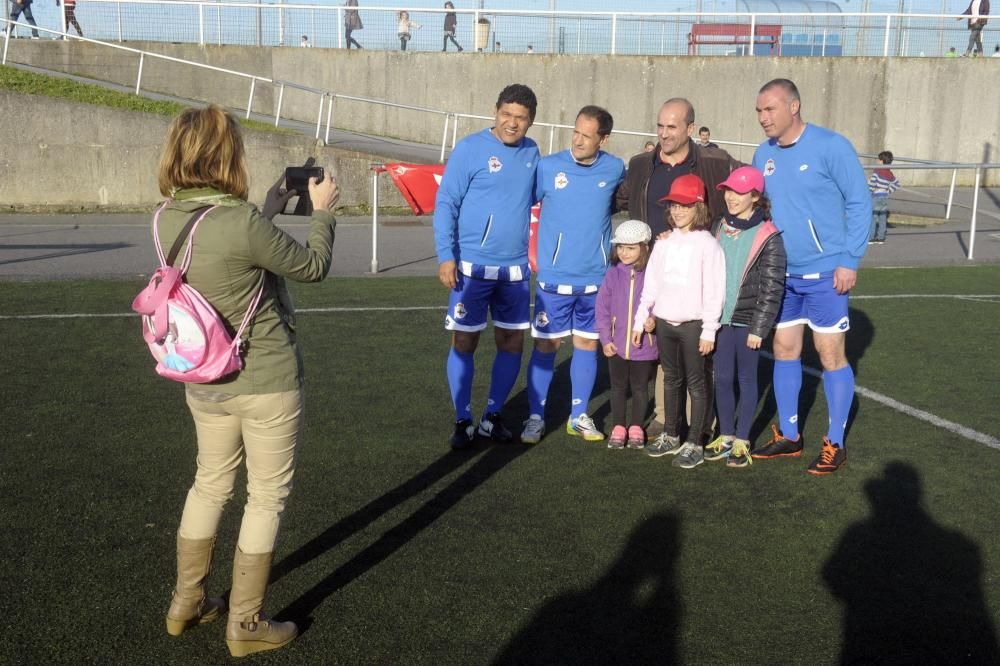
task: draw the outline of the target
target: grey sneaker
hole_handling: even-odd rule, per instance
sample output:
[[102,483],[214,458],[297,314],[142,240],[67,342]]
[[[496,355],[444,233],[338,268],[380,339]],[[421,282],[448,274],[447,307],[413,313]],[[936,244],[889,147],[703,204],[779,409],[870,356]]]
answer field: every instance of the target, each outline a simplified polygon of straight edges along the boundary
[[543,419],[532,417],[525,421],[520,439],[523,444],[536,444],[540,442],[545,431],[545,424]]
[[666,455],[672,455],[678,453],[681,448],[679,437],[661,433],[654,442],[648,444],[645,448],[646,454],[652,457],[660,457]]
[[704,455],[702,447],[690,442],[685,442],[679,452],[672,464],[684,469],[690,469],[696,467],[704,462]]

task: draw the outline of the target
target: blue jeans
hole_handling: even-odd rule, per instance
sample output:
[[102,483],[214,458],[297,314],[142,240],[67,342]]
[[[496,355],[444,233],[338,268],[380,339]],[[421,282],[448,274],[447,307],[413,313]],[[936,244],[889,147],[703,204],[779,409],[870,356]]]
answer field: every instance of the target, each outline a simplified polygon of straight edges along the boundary
[[873,197],[872,202],[872,221],[869,240],[883,242],[886,238],[887,222],[889,211],[889,203],[887,197]]
[[[22,13],[26,22],[33,26],[38,26],[33,16],[30,3],[20,4],[12,1],[11,6],[9,30],[12,33],[14,29],[14,24]],[[32,37],[39,37],[39,32],[32,28]]]

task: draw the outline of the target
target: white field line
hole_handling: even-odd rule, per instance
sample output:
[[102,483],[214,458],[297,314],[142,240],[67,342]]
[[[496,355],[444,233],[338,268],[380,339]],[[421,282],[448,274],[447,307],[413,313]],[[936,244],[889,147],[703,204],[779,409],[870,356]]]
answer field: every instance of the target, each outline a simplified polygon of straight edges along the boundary
[[[957,435],[1000,451],[1000,439],[947,420],[925,411],[911,406],[872,390],[856,385],[855,390],[857,394],[911,417],[924,421]],[[306,308],[298,309],[296,313],[319,313],[407,311],[443,310],[445,306],[405,306],[403,307],[352,307]],[[84,318],[112,318],[135,317],[136,313],[109,313],[103,314],[67,313],[62,314],[12,315],[0,315],[0,320],[42,320]],[[852,296],[852,299],[927,298],[947,298],[981,300],[1000,299],[1000,295],[964,295],[946,294],[938,295],[916,294],[894,295]],[[822,371],[803,365],[804,372],[816,377],[822,378]],[[773,360],[773,355],[763,351],[762,356]]]
[[[929,423],[957,435],[1000,451],[1000,439],[947,420],[925,411],[898,401],[890,397],[859,385],[855,385],[855,393],[906,415]],[[823,374],[821,370],[803,365],[803,372],[821,379]],[[768,352],[762,352],[762,356],[773,361],[774,357]]]

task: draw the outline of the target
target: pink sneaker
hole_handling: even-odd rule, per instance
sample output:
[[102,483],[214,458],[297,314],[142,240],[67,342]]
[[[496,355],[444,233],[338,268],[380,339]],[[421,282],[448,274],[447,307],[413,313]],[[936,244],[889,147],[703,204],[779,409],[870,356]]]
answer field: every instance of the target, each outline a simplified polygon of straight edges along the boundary
[[646,434],[640,425],[633,425],[628,430],[627,446],[631,449],[640,449],[644,448],[646,441]]
[[607,446],[610,449],[624,449],[627,435],[627,431],[623,425],[616,425],[613,429],[609,438]]

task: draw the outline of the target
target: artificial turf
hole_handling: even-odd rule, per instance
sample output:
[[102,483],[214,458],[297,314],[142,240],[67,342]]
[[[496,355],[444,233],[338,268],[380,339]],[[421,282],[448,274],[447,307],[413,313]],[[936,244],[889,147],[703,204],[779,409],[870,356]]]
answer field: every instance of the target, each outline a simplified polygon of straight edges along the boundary
[[[548,418],[549,433],[537,447],[480,444],[466,453],[448,451],[451,413],[443,366],[449,338],[442,330],[443,309],[302,312],[298,323],[307,371],[307,422],[295,484],[278,543],[267,610],[304,626],[303,635],[285,649],[253,656],[254,663],[828,663],[849,660],[901,663],[986,663],[998,655],[1000,549],[995,488],[1000,452],[861,397],[849,431],[849,465],[833,477],[813,478],[803,471],[825,430],[826,412],[819,380],[806,377],[802,417],[807,446],[802,460],[759,461],[740,471],[712,462],[686,472],[645,456],[571,438],[561,430],[568,410],[568,350],[560,351]],[[135,317],[0,320],[0,337],[6,344],[2,405],[0,623],[0,663],[216,663],[228,661],[221,621],[169,638],[162,625],[173,581],[173,536],[195,465],[193,430],[180,386],[155,376]],[[996,438],[1000,437],[994,383],[999,364],[988,343],[1000,308],[995,297],[854,299],[849,355],[860,385]],[[140,282],[4,283],[0,315],[126,312]],[[444,292],[434,278],[357,278],[293,288],[299,308],[442,306]],[[1000,267],[863,270],[856,295],[1000,294]],[[210,591],[225,592],[244,491],[239,487],[222,527]],[[492,344],[479,349],[474,409],[483,407]],[[523,373],[506,412],[511,427],[528,415]],[[607,377],[602,371],[591,406],[599,424],[607,415]],[[754,434],[761,439],[774,405],[765,389]],[[760,379],[766,389],[770,366],[763,362]]]

